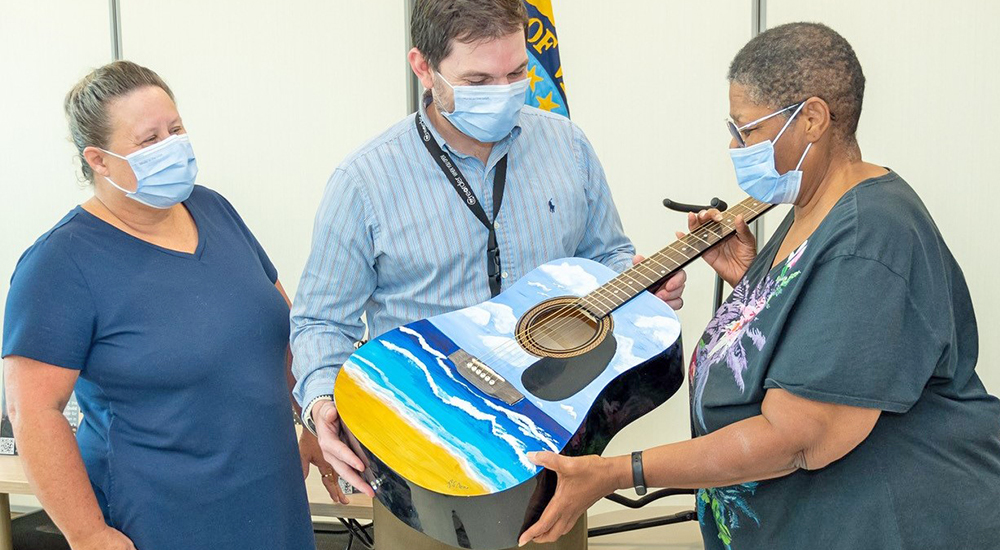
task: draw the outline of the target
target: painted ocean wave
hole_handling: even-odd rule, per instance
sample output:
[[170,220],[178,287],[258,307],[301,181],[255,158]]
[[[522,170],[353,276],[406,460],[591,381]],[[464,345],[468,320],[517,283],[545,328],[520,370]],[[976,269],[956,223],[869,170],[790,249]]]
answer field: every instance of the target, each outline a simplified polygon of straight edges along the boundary
[[[522,349],[512,337],[518,317],[545,297],[542,289],[552,297],[583,293],[615,275],[609,268],[570,258],[532,272],[490,303],[482,304],[411,324],[378,337],[356,353],[345,366],[364,374],[363,388],[458,463],[468,476],[494,492],[512,487],[534,476],[540,470],[526,459],[527,452],[539,450],[560,451],[589,412],[598,393],[614,377],[668,348],[681,329],[673,312],[649,293],[640,295],[614,313],[617,352],[605,371],[583,390],[561,402],[544,401],[524,390],[520,374],[537,359]],[[527,397],[511,407],[483,393],[463,378],[454,368],[448,356],[459,348],[481,359]]]
[[406,349],[397,347],[385,341],[384,345],[388,349],[404,356],[415,366],[425,373],[427,382],[435,396],[444,403],[453,407],[464,413],[476,421],[488,423],[490,427],[490,433],[510,446],[518,460],[527,472],[533,473],[537,472],[537,467],[527,460],[526,452],[527,444],[514,434],[510,433],[501,425],[497,416],[483,411],[466,399],[447,393],[436,383],[427,366],[422,363]]
[[[387,406],[435,445],[447,451],[449,455],[456,459],[467,476],[493,491],[501,488],[496,482],[496,477],[503,477],[504,472],[494,472],[494,477],[483,476],[482,466],[490,464],[489,460],[476,447],[454,439],[440,424],[420,410],[412,400],[406,399],[402,403],[398,399],[398,393],[386,385],[387,380],[383,372],[362,357],[353,357],[343,366],[349,369],[357,384],[372,396]],[[356,359],[363,363],[365,368],[356,363],[351,363]],[[371,376],[372,372],[378,376],[377,380]]]
[[433,348],[421,334],[406,327],[401,327],[401,331],[414,337],[422,347],[436,358],[438,365],[452,381],[466,388],[471,394],[479,397],[480,401],[488,407],[503,414],[518,426],[520,431],[526,436],[536,440],[547,446],[549,450],[556,452],[561,451],[561,444],[553,435],[537,424],[528,416],[497,405],[488,398],[481,396],[465,381],[457,377],[452,368],[448,366],[447,357],[439,351]]
[[[353,366],[364,373],[378,389],[370,388],[370,392],[391,407],[422,433],[437,434],[435,442],[464,465],[468,465],[468,471],[477,473],[476,479],[486,478],[482,484],[496,491],[512,487],[535,475],[540,470],[526,459],[527,452],[541,450],[559,450],[567,434],[554,435],[527,416],[492,403],[475,392],[444,363],[445,355],[432,346],[414,330],[389,332],[366,346],[363,354],[355,354]],[[439,369],[444,369],[446,376],[434,375]],[[474,404],[470,399],[482,401]]]

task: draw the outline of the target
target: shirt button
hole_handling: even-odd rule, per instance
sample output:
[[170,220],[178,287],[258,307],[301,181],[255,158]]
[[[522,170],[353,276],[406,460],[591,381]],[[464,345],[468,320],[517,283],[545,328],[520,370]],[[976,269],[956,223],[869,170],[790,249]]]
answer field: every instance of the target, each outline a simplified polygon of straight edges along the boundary
[[503,272],[501,276],[505,279],[508,278],[508,274],[507,272]]
[[498,221],[493,223],[494,227],[496,230],[500,230],[501,229],[501,225]]

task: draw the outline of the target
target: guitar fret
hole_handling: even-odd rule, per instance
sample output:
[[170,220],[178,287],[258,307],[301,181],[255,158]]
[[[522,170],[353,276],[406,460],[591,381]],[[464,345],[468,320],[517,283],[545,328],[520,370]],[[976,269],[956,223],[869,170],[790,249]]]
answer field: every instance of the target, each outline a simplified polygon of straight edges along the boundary
[[577,303],[598,317],[604,317],[642,292],[701,254],[735,231],[735,218],[742,215],[745,221],[749,223],[773,207],[773,205],[748,198],[724,212],[722,221],[709,221],[648,258],[642,262],[619,274],[603,285],[580,299]]
[[[595,292],[592,292],[586,296],[588,298],[592,297],[602,299],[600,300],[607,303],[604,305],[610,305],[612,308],[603,311],[597,307],[598,311],[594,311],[593,313],[599,313],[602,317],[610,312],[616,310],[614,309],[622,304],[616,304],[612,301],[608,300],[597,294],[596,290]],[[604,306],[600,304],[593,304],[600,306],[603,308]]]
[[657,259],[658,254],[655,254],[649,258],[649,261],[655,263],[664,269],[658,274],[662,277],[667,275],[671,271],[677,267],[671,268],[665,265],[658,260]]
[[[643,275],[637,272],[640,270],[635,269],[633,270],[629,270],[621,274],[621,276],[631,278],[632,280],[641,284],[641,281],[638,281],[630,274],[634,272],[640,275]],[[646,286],[655,282],[655,279],[651,279]],[[631,287],[631,282],[630,285]]]

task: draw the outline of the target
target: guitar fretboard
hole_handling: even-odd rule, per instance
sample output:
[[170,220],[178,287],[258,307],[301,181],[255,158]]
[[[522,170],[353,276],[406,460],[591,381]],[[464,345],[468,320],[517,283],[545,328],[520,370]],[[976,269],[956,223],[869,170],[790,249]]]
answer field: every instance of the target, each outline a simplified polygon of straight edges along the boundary
[[615,277],[600,287],[578,300],[578,304],[598,317],[604,317],[639,294],[663,280],[695,259],[711,247],[726,237],[735,232],[735,218],[740,214],[748,224],[775,206],[752,198],[748,198],[722,213],[723,218],[721,222],[709,221],[643,261]]

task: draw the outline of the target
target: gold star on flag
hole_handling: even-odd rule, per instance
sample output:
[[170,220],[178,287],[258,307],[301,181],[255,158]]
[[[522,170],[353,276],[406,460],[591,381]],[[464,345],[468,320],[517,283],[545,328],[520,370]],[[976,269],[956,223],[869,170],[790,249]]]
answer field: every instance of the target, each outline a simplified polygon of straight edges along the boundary
[[546,97],[536,96],[536,99],[539,103],[538,108],[546,111],[550,111],[561,106],[551,99],[554,92],[550,92]]
[[530,88],[532,92],[535,90],[535,84],[540,81],[544,80],[544,78],[536,74],[536,70],[537,66],[533,66],[527,73],[527,77],[529,81]]

